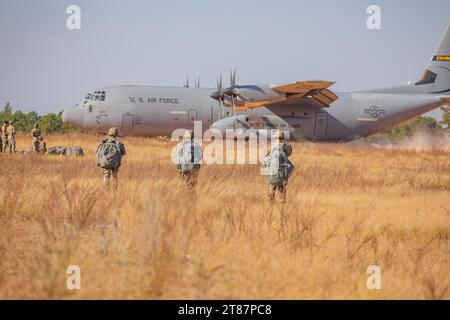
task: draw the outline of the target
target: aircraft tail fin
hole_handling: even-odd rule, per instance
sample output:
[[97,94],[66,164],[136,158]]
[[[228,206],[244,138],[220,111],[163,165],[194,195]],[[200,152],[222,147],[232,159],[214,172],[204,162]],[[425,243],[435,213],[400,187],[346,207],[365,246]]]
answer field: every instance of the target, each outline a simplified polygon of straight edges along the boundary
[[[416,84],[416,86],[422,85],[426,85],[428,93],[445,94],[450,94],[450,25],[449,25],[431,60],[428,65],[422,77]],[[429,86],[430,92],[428,89]]]

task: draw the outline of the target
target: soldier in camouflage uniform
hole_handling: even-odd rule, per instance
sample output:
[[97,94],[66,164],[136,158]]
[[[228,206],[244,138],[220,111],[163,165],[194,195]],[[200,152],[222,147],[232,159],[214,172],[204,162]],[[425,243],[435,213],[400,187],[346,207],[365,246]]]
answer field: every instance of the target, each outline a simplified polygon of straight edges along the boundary
[[[111,183],[111,179],[112,179],[113,185],[114,190],[116,190],[118,186],[118,176],[120,165],[119,163],[119,166],[115,168],[105,169],[107,168],[101,168],[104,181],[105,188],[108,189]],[[102,144],[108,141],[114,141],[118,142],[120,151],[122,156],[122,157],[126,155],[126,152],[124,144],[117,139],[118,133],[118,129],[114,127],[109,129],[108,134],[108,138],[102,141]]]
[[39,153],[41,153],[45,154],[47,151],[46,145],[46,141],[45,141],[43,136],[41,135],[39,138]]
[[1,128],[1,132],[2,148],[1,152],[6,152],[8,145],[9,141],[8,136],[8,132],[9,122],[7,121],[5,121]]
[[[191,189],[195,187],[197,183],[198,175],[200,168],[200,163],[202,159],[202,151],[200,145],[194,141],[194,133],[190,130],[186,130],[183,141],[180,143],[175,152],[177,167],[180,176],[183,180],[187,188]],[[184,154],[186,145],[189,151],[190,149],[191,160],[190,158],[186,163],[186,159],[184,159]],[[187,170],[183,170],[185,165],[192,167],[192,168]]]
[[32,148],[33,152],[38,153],[39,151],[39,139],[41,135],[41,132],[39,128],[39,124],[37,123],[36,123],[31,133],[32,139]]
[[[278,148],[282,152],[288,157],[292,154],[292,146],[286,143],[284,139],[284,133],[281,131],[276,131],[274,134],[274,145],[272,146],[272,150]],[[281,203],[286,201],[286,190],[288,179],[286,178],[285,182],[278,184],[269,184],[268,198],[272,201],[275,199],[276,191],[279,191]],[[270,156],[270,153],[267,155]]]
[[8,137],[9,150],[10,154],[11,152],[16,153],[16,148],[15,133],[15,129],[11,121],[10,123],[9,121],[9,125],[7,129]]

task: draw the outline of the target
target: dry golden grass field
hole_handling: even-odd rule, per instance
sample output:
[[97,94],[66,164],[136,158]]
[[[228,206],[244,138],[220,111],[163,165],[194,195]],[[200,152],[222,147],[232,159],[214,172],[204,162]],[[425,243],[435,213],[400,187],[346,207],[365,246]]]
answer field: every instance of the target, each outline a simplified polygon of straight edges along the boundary
[[[424,151],[392,150],[332,144],[295,143],[292,159],[296,167],[288,188],[288,202],[271,204],[266,199],[266,182],[257,165],[204,165],[199,176],[199,184],[194,196],[187,191],[170,160],[172,142],[143,138],[124,138],[128,153],[121,168],[119,189],[115,195],[104,193],[100,171],[95,164],[95,150],[101,137],[87,134],[47,136],[47,145],[81,145],[87,154],[81,159],[23,155],[0,155],[0,298],[87,299],[95,298],[130,299],[136,298],[155,299],[341,299],[450,299],[450,151],[446,149]],[[81,290],[67,290],[66,285],[66,270],[69,265],[79,265],[81,269]],[[367,290],[368,265],[380,265],[382,273],[381,290]],[[18,149],[25,149],[30,139],[20,135]]]

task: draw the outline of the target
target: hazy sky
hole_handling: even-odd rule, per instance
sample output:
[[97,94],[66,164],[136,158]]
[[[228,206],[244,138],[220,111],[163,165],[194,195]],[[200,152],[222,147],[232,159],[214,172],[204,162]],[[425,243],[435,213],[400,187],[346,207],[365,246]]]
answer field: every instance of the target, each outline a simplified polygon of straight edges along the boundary
[[[7,101],[24,111],[55,112],[80,102],[86,93],[99,86],[124,84],[181,85],[188,74],[191,79],[200,76],[202,86],[215,86],[215,80],[222,71],[228,80],[229,68],[237,68],[237,83],[282,83],[290,81],[324,79],[338,82],[332,89],[350,91],[404,84],[418,80],[450,21],[450,0],[394,0],[248,1],[224,1],[88,0],[83,1],[47,0],[0,0],[0,105]],[[367,8],[371,3],[381,7],[382,30],[370,31],[366,28]],[[66,29],[67,7],[73,3],[81,7],[81,30]]]

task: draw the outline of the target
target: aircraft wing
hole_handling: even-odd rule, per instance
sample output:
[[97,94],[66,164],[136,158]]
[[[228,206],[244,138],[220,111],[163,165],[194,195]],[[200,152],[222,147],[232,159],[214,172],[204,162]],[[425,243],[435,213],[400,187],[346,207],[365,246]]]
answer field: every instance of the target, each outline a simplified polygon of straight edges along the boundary
[[279,98],[269,100],[265,101],[249,102],[246,101],[239,105],[235,105],[237,110],[244,110],[251,108],[269,106],[280,106],[295,103],[305,98],[314,99],[322,108],[330,107],[331,103],[338,99],[337,95],[327,88],[334,84],[334,82],[326,81],[302,81],[271,88],[274,91],[280,94]]
[[281,86],[275,87],[271,89],[277,92],[283,92],[287,94],[305,94],[311,91],[312,90],[319,90],[327,88],[334,84],[334,82],[324,81],[300,81],[302,82],[297,82]]

